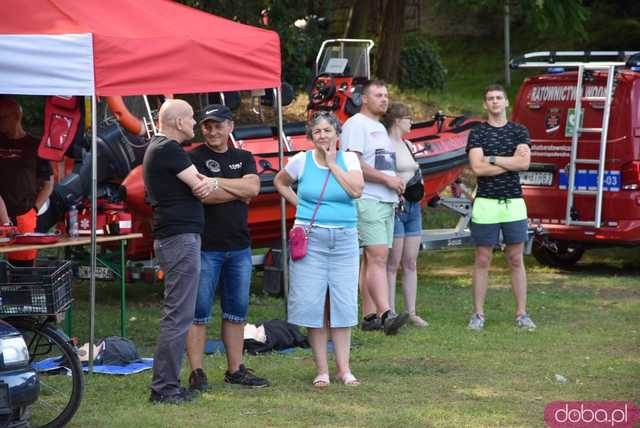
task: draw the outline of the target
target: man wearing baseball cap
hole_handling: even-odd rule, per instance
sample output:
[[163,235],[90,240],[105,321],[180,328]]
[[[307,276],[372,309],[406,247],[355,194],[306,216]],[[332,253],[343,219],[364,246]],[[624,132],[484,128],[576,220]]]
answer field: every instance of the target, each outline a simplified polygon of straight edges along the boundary
[[190,389],[204,391],[209,389],[208,379],[203,369],[203,361],[206,338],[206,324],[210,321],[216,290],[220,288],[220,301],[222,318],[221,331],[227,358],[227,370],[224,377],[225,384],[254,388],[266,387],[270,385],[267,380],[256,376],[242,364],[244,337],[244,326],[248,311],[252,265],[249,230],[247,218],[250,199],[258,195],[260,188],[254,157],[250,152],[232,147],[229,143],[229,137],[234,127],[232,112],[226,105],[213,104],[203,110],[199,123],[205,143],[190,153],[193,162],[200,173],[217,181],[216,189],[202,201],[205,205],[205,229],[202,237],[201,272],[194,319],[187,340],[187,352],[192,370],[189,379]]

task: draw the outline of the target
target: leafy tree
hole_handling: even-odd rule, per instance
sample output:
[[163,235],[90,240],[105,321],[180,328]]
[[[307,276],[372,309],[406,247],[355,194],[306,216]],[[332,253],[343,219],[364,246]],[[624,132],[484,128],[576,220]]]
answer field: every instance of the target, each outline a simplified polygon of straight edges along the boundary
[[[302,0],[178,0],[183,4],[249,25],[262,26],[277,32],[280,37],[283,68],[283,79],[298,89],[304,89],[306,85],[310,84],[313,76],[313,63],[318,49],[324,37],[325,28],[322,21],[310,8],[310,2]],[[330,8],[330,1],[326,1],[321,4],[324,9],[316,12],[320,14]],[[298,26],[294,25],[298,20]]]
[[536,31],[554,34],[560,34],[564,37],[584,40],[586,38],[585,23],[590,15],[586,0],[478,0],[470,1],[464,0],[433,0],[440,13],[445,14],[455,9],[470,10],[484,10],[500,14],[504,13],[504,4],[508,1],[513,9],[521,8],[524,20],[524,24],[529,26]]
[[405,17],[405,0],[388,0],[385,6],[384,11],[380,34],[380,42],[376,57],[376,73],[378,77],[394,83],[398,82],[400,56]]

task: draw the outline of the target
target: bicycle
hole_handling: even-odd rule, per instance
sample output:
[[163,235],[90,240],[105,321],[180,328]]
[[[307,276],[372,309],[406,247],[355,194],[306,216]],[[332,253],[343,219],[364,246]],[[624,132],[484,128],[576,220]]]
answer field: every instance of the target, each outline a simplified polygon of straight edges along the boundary
[[72,264],[67,261],[38,260],[33,267],[15,267],[7,262],[0,262],[0,316],[21,332],[28,348],[30,364],[38,374],[40,389],[37,401],[31,405],[31,426],[37,428],[57,428],[65,426],[76,413],[81,403],[84,385],[82,367],[78,357],[75,345],[55,324],[59,315],[69,307],[71,300]]

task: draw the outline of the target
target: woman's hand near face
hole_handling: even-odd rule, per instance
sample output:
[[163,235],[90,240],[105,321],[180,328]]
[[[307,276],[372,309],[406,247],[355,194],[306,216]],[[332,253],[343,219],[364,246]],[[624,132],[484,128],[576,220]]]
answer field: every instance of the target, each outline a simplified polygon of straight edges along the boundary
[[331,143],[328,149],[322,147],[322,150],[324,153],[327,164],[330,167],[334,165],[337,165],[337,155],[336,142],[334,141],[335,142]]

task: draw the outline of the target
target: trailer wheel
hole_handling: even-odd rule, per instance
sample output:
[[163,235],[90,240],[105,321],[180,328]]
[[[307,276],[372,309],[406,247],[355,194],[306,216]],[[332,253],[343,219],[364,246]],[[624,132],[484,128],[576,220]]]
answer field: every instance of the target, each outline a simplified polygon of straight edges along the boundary
[[553,241],[552,245],[558,249],[554,251],[554,247],[550,248],[549,245],[535,240],[532,247],[532,252],[537,261],[543,265],[558,268],[568,268],[576,264],[581,258],[584,253],[585,249],[578,246],[573,246],[565,242],[559,241]]

